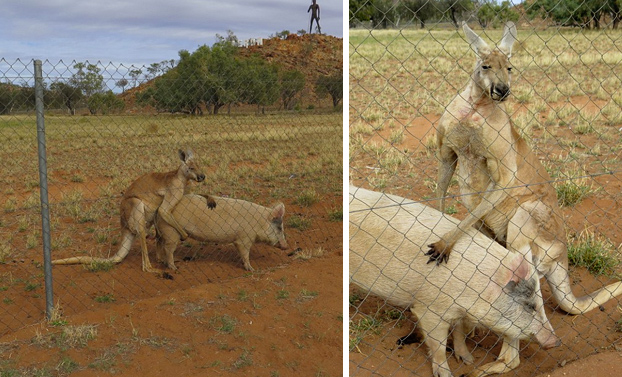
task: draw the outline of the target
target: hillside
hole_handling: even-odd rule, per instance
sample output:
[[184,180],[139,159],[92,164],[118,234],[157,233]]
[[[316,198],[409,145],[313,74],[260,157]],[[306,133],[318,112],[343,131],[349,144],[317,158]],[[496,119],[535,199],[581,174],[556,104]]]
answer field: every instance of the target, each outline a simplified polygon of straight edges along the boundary
[[[258,45],[239,48],[240,57],[249,57],[255,54],[263,58],[270,63],[274,63],[286,70],[296,69],[304,74],[306,79],[305,88],[301,94],[300,102],[303,107],[310,105],[325,107],[332,106],[330,98],[326,97],[317,98],[314,88],[315,81],[319,75],[330,75],[342,72],[343,62],[343,39],[326,35],[308,34],[301,36],[293,34],[284,39],[276,38],[264,39],[262,45]],[[135,107],[135,96],[153,85],[156,78],[126,91],[119,96],[125,101],[127,111],[134,112],[146,110]]]

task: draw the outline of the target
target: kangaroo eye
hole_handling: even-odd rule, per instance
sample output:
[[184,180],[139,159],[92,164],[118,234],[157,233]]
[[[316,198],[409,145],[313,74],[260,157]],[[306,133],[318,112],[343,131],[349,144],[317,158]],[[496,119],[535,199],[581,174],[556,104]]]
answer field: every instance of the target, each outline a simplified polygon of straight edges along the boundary
[[487,70],[491,68],[492,67],[488,65],[484,65],[483,64],[482,69]]
[[512,72],[512,67],[508,67],[507,70],[508,72]]

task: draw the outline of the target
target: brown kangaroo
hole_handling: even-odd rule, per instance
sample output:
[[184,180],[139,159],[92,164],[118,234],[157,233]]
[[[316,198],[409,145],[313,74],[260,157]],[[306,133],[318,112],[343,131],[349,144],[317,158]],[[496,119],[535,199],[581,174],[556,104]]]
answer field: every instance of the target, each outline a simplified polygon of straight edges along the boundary
[[622,282],[611,284],[591,294],[578,298],[572,293],[568,272],[568,259],[564,226],[555,191],[550,183],[551,178],[535,154],[513,126],[506,111],[504,101],[509,97],[511,65],[509,60],[517,32],[513,23],[508,22],[504,30],[504,35],[498,47],[494,50],[463,22],[463,30],[477,58],[473,73],[465,89],[454,98],[439,121],[437,136],[439,165],[437,195],[440,199],[440,209],[444,211],[444,199],[452,176],[456,173],[463,202],[469,211],[468,215],[453,229],[442,235],[441,239],[429,246],[430,262],[440,263],[448,259],[455,243],[466,231],[475,225],[512,251],[525,255],[530,251],[539,274],[546,277],[555,299],[563,310],[571,314],[581,314],[593,309],[622,293]]

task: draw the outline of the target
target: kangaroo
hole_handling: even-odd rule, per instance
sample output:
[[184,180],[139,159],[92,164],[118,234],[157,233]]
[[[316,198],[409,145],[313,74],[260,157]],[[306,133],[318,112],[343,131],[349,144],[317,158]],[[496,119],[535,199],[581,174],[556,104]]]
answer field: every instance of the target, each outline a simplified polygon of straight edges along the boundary
[[[173,209],[181,199],[190,180],[201,182],[205,180],[205,176],[198,165],[191,150],[178,150],[182,163],[177,170],[164,173],[151,173],[141,176],[131,184],[122,197],[120,209],[121,216],[122,240],[120,248],[112,258],[99,258],[87,256],[80,256],[52,261],[52,264],[60,265],[77,264],[87,264],[95,262],[106,262],[119,263],[127,256],[137,235],[140,239],[142,258],[142,270],[147,272],[162,273],[159,269],[153,268],[149,259],[146,241],[147,231],[153,224],[156,211],[162,220],[169,224],[177,230],[184,240],[188,235],[171,214]],[[216,206],[212,201],[211,205]]]
[[429,245],[429,262],[447,262],[455,244],[461,235],[475,225],[510,250],[523,254],[532,253],[534,262],[540,275],[546,277],[556,301],[563,310],[571,314],[580,314],[590,311],[622,293],[622,282],[614,283],[584,297],[577,297],[572,293],[568,271],[568,259],[564,226],[555,191],[551,184],[551,178],[535,154],[513,126],[506,111],[504,102],[509,97],[510,89],[511,65],[509,59],[517,33],[515,25],[511,22],[506,23],[503,37],[498,47],[494,50],[463,22],[463,29],[467,39],[477,56],[474,71],[465,89],[454,98],[439,121],[437,136],[439,165],[437,195],[440,200],[440,210],[444,211],[446,194],[451,179],[456,171],[463,203],[470,212],[457,226],[442,235],[440,240]]
[[[185,195],[171,213],[191,238],[201,241],[208,241],[222,243],[234,243],[242,259],[246,270],[253,271],[249,258],[250,247],[256,242],[263,242],[284,250],[288,248],[283,227],[284,205],[279,203],[270,208],[246,201],[237,199],[197,195]],[[156,254],[159,261],[167,264],[169,268],[175,270],[174,257],[174,252],[180,240],[180,233],[169,223],[162,221],[158,213],[155,224],[157,231],[157,243]],[[216,210],[208,211],[211,202],[215,203]]]
[[429,349],[434,377],[448,377],[452,376],[446,357],[446,342],[451,324],[457,325],[453,335],[455,357],[470,365],[474,360],[465,343],[465,325],[482,325],[503,336],[503,344],[497,360],[474,369],[468,376],[472,377],[507,372],[519,366],[519,340],[533,338],[545,349],[561,345],[546,315],[538,278],[529,256],[511,252],[489,238],[471,228],[455,242],[455,254],[445,265],[435,266],[428,263],[424,251],[426,244],[457,225],[457,220],[434,209],[406,199],[350,186],[349,264],[350,282],[398,307],[409,308],[417,318],[417,324],[425,335],[425,342]]

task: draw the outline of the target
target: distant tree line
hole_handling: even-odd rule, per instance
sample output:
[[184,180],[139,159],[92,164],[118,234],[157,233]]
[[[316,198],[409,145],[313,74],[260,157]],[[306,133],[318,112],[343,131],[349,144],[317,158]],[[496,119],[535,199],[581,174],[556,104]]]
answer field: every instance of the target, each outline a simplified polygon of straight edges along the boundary
[[564,1],[548,0],[530,0],[525,3],[525,7],[528,16],[533,17],[538,16],[552,21],[561,26],[572,26],[590,29],[591,28],[600,29],[604,19],[610,21],[612,29],[617,29],[622,18],[622,0],[568,0]]
[[411,24],[416,24],[423,28],[430,22],[451,22],[456,28],[462,20],[477,20],[482,27],[498,26],[510,20],[517,21],[522,13],[531,18],[540,17],[556,25],[563,26],[575,26],[583,28],[600,28],[604,19],[610,21],[612,28],[617,28],[622,16],[622,0],[529,0],[516,5],[514,1],[476,0],[349,0],[349,11],[350,27],[354,27],[359,23],[364,22],[371,23],[372,28],[402,27]]
[[[97,65],[79,62],[72,67],[75,71],[69,79],[50,83],[44,83],[44,104],[47,109],[65,109],[69,114],[74,115],[77,109],[86,107],[91,114],[101,113],[105,114],[123,111],[125,102],[110,90],[106,90],[101,70]],[[0,86],[0,114],[7,114],[18,111],[29,111],[34,109],[35,103],[34,88],[27,84],[17,85],[3,82]]]

